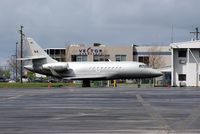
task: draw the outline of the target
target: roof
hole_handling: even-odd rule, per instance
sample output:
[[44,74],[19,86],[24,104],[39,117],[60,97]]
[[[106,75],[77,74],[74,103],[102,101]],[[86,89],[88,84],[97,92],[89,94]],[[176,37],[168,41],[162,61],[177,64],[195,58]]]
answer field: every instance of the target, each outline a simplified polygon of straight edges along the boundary
[[178,43],[174,43],[170,44],[170,46],[172,49],[183,48],[200,48],[200,41],[198,40],[194,40],[196,41],[182,42]]

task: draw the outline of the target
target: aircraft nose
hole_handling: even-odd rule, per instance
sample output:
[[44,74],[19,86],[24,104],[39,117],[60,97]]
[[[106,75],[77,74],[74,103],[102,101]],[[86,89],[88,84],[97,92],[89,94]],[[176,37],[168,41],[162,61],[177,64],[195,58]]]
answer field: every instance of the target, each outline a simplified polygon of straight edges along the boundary
[[163,75],[161,71],[157,70],[154,69],[153,73],[155,77],[158,77]]

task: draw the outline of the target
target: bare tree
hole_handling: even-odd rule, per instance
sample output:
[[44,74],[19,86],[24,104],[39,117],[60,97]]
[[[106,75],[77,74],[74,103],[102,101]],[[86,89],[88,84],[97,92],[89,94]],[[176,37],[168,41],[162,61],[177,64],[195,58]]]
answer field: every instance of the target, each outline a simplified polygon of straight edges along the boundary
[[16,77],[16,73],[18,77],[20,73],[20,62],[17,62],[15,57],[11,56],[7,61],[10,71],[11,69],[13,73],[14,71],[14,76],[16,80],[17,78]]
[[165,64],[164,56],[163,58],[162,55],[159,53],[163,50],[159,47],[152,47],[150,48],[149,48],[148,52],[150,53],[149,56],[149,65],[153,68],[157,69],[161,67],[161,66],[165,66],[166,62]]

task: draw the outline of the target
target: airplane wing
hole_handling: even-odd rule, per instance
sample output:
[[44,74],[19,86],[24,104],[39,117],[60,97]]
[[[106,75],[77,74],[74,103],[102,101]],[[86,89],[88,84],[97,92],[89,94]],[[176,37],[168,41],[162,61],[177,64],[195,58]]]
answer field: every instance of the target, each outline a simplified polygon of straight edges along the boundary
[[61,77],[60,74],[59,74],[51,67],[49,67],[50,70],[53,75],[57,77]]
[[105,75],[79,75],[81,76],[67,77],[66,77],[62,79],[69,80],[77,80],[90,79],[107,79],[107,76]]

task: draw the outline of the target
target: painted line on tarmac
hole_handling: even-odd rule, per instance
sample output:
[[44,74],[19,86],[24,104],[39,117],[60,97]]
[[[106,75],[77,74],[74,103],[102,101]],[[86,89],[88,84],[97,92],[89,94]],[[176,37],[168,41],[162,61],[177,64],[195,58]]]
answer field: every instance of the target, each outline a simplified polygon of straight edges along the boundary
[[16,95],[18,96],[7,97],[9,98],[4,98],[0,99],[0,101],[12,100],[20,98],[25,96],[27,95]]
[[181,123],[175,128],[179,131],[181,131],[186,129],[194,122],[200,117],[200,106],[198,106],[198,107],[194,109],[190,115],[183,121],[181,121]]
[[[162,116],[152,108],[151,104],[144,100],[141,95],[137,94],[136,97],[139,103],[140,102],[143,106],[144,108],[147,112],[153,119],[154,120],[155,120],[157,125],[160,127],[161,127],[161,129],[164,129],[165,132],[168,133],[172,131],[171,127],[170,127],[166,121],[167,120],[164,120]],[[164,132],[161,130],[162,134]]]

